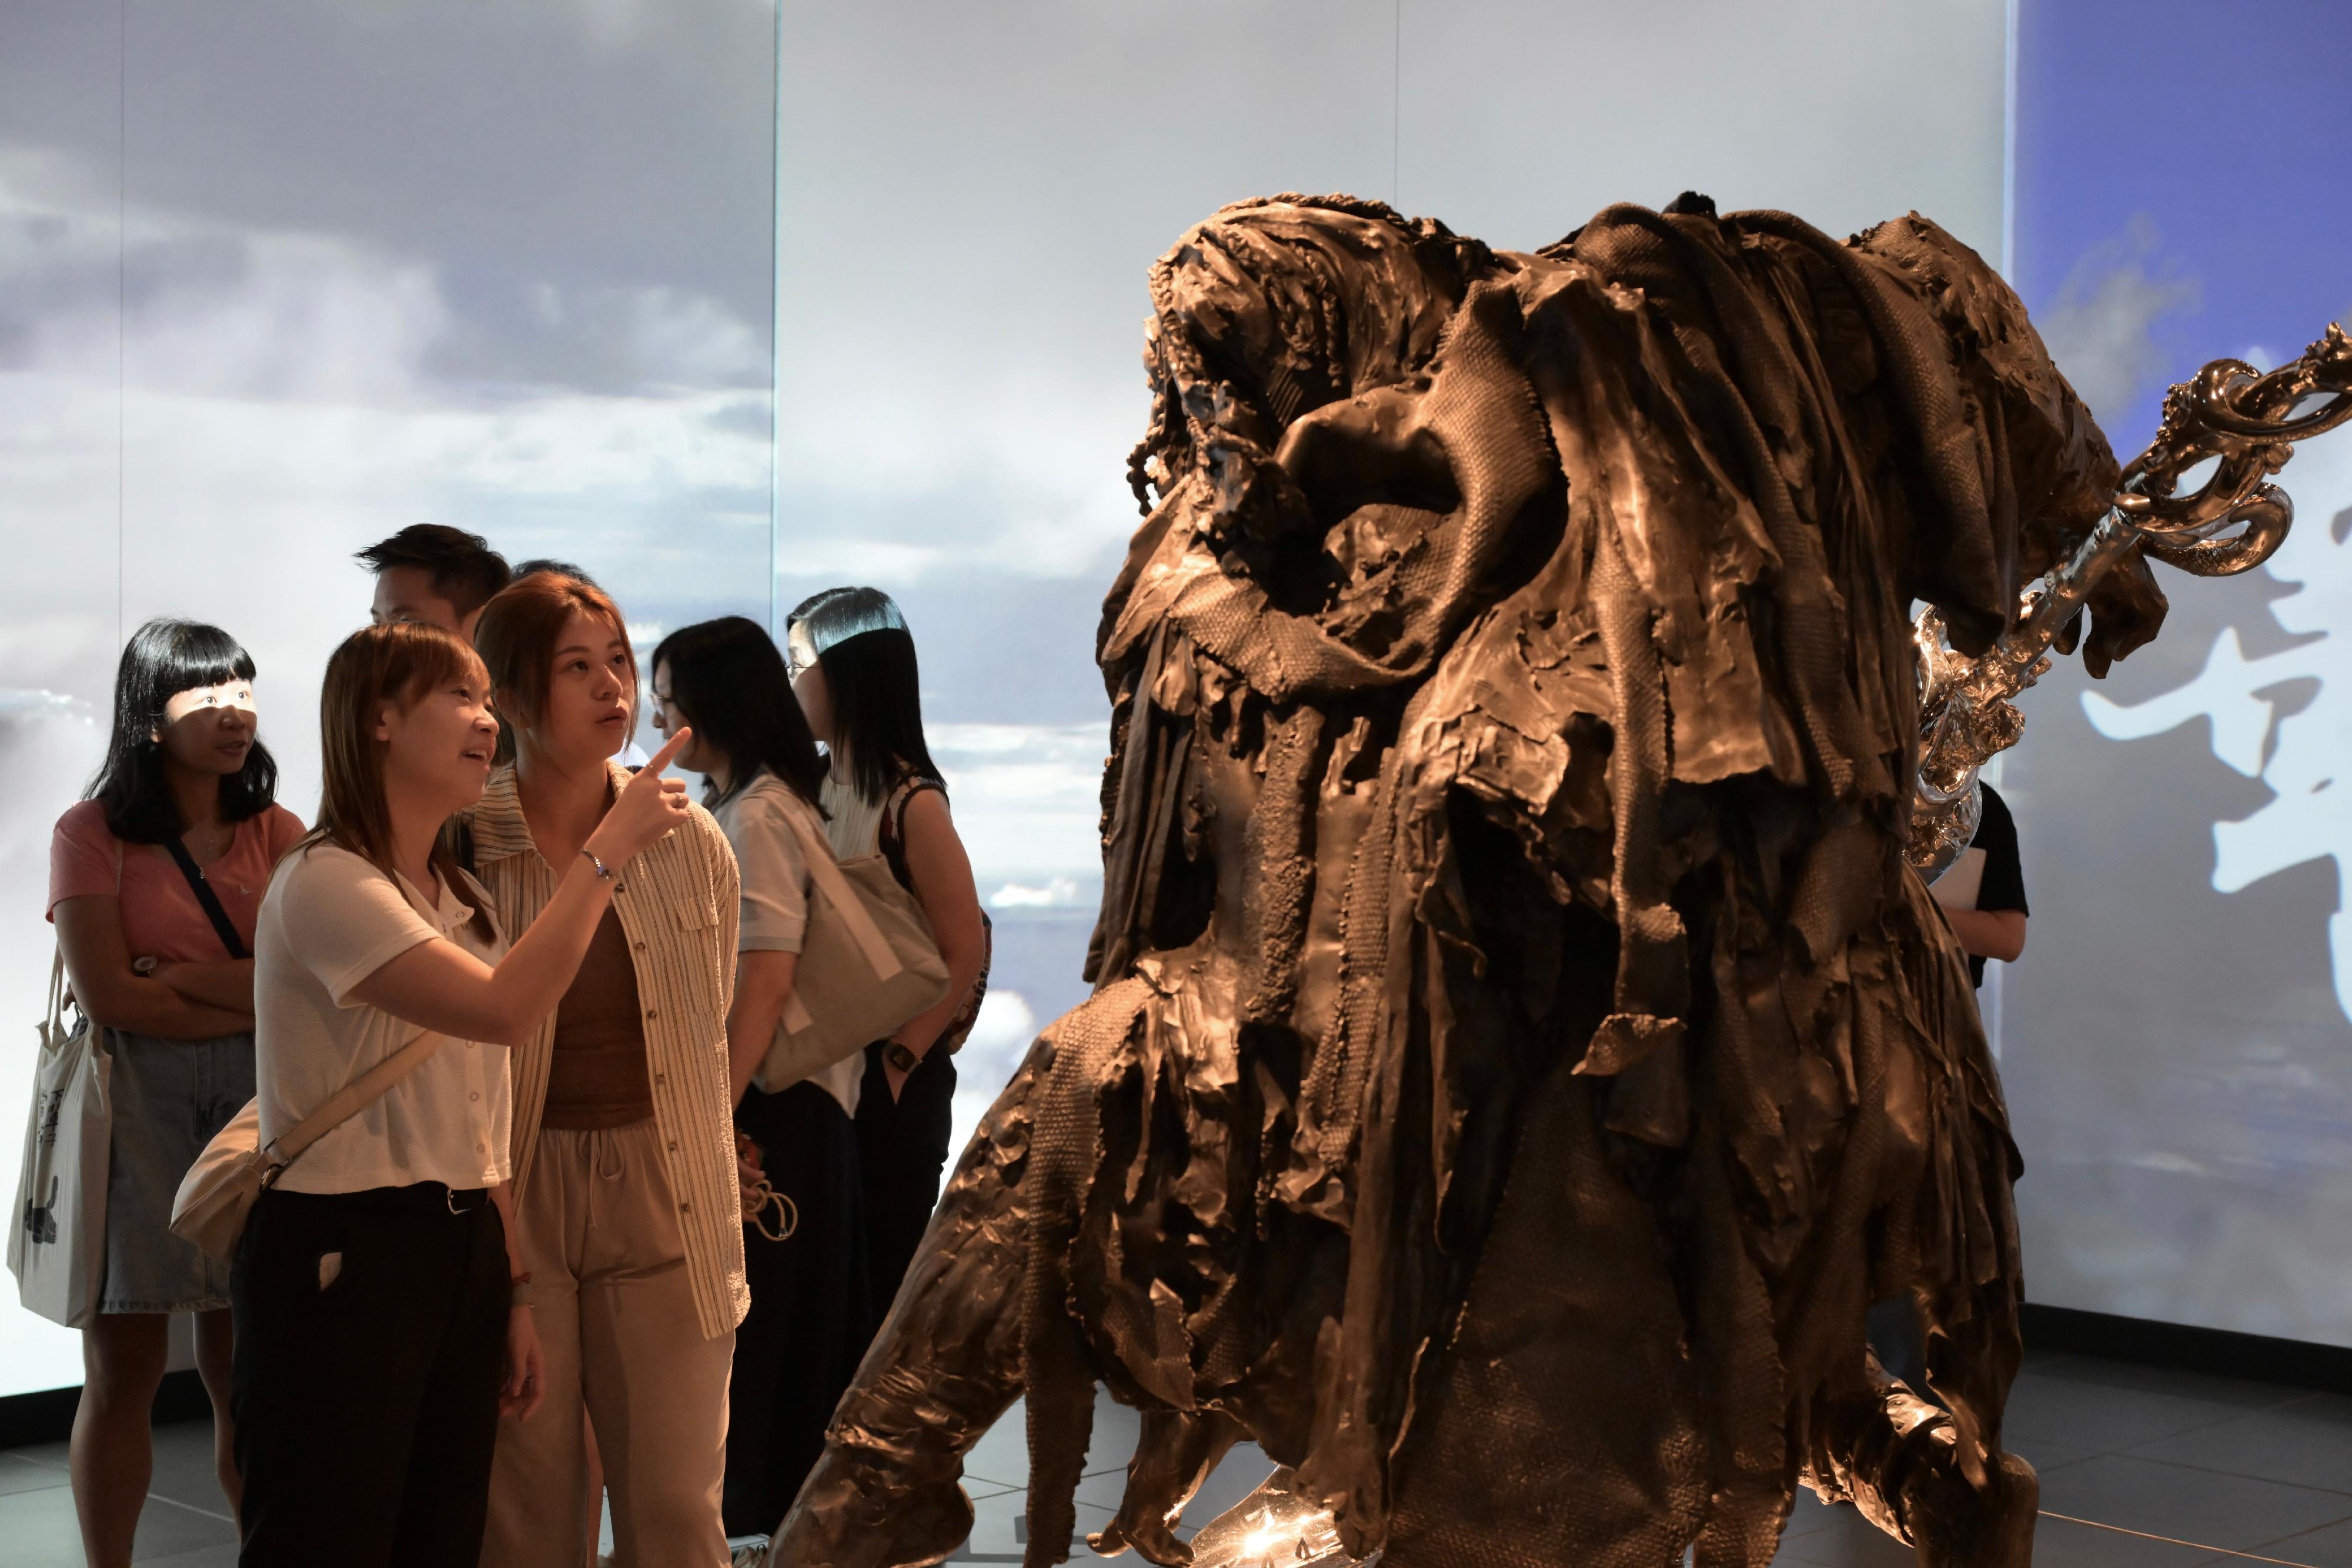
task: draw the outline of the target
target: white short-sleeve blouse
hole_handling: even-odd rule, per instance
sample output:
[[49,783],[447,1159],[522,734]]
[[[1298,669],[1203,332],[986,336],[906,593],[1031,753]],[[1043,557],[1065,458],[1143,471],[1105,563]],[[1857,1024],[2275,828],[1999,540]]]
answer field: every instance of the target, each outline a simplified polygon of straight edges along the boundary
[[[476,904],[488,901],[478,886],[436,887],[437,899],[427,899],[404,878],[388,874],[360,855],[326,842],[292,850],[278,864],[261,904],[254,944],[257,1071],[261,1136],[265,1144],[281,1135],[335,1093],[424,1032],[423,1027],[352,998],[352,990],[391,959],[428,940],[445,938],[494,965],[508,946],[502,932],[485,939],[470,928]],[[277,1184],[291,1192],[341,1193],[435,1181],[460,1190],[496,1186],[509,1179],[511,1109],[508,1048],[452,1038],[392,1090],[314,1144],[290,1165]]]
[[[743,788],[712,810],[734,852],[741,876],[741,913],[738,950],[801,952],[808,921],[812,891],[806,854],[792,821],[796,816],[822,843],[826,838],[826,824],[813,808],[771,771],[763,768]],[[826,1090],[854,1117],[857,1107],[866,1062],[861,1052],[809,1079]]]

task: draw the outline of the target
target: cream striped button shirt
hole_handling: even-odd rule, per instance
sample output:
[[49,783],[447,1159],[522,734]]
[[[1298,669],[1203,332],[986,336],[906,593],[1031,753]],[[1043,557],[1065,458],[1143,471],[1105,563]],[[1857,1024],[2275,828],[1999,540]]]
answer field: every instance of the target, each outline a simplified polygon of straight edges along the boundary
[[[740,911],[738,867],[725,835],[706,810],[691,805],[688,821],[617,871],[613,902],[633,957],[642,1006],[653,1102],[671,1186],[679,1197],[679,1222],[700,1325],[707,1338],[733,1330],[748,1311],[726,1030],[734,980]],[[511,765],[494,772],[478,804],[468,813],[478,877],[493,895],[503,928],[518,938],[554,894],[562,873],[541,856],[524,822]],[[512,1166],[518,1195],[529,1182],[551,1065],[555,1018],[551,1011],[526,1044],[512,1051]],[[628,783],[628,769],[613,764],[615,790]]]

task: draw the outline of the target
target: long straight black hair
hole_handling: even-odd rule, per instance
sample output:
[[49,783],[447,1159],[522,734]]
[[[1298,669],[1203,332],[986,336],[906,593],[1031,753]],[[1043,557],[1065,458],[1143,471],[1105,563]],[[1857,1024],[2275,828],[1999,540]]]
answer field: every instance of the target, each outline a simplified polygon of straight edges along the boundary
[[942,777],[928,749],[921,716],[919,669],[914,642],[898,606],[886,593],[867,586],[828,589],[803,601],[787,618],[787,629],[803,634],[823,670],[831,701],[836,748],[845,751],[853,789],[869,801],[880,801],[908,776]]
[[[84,796],[100,802],[110,831],[127,843],[163,843],[188,831],[166,779],[163,747],[155,737],[169,700],[184,691],[255,678],[256,666],[248,652],[226,632],[208,624],[160,617],[142,624],[126,643],[119,663],[108,755]],[[224,820],[236,823],[260,814],[274,802],[278,767],[257,737],[239,772],[219,779],[219,805]]]
[[763,766],[822,813],[819,796],[825,770],[807,720],[793,691],[783,658],[763,628],[743,616],[727,616],[682,627],[659,642],[648,664],[657,681],[666,667],[670,698],[701,741],[726,756],[732,781],[728,794],[709,801],[713,807],[745,788]]

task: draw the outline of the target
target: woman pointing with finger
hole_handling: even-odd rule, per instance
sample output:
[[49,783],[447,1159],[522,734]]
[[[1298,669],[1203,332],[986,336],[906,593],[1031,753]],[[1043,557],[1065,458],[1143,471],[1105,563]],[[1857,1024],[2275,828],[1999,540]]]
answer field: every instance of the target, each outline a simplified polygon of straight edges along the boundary
[[[583,1405],[603,1458],[620,1568],[725,1563],[720,1502],[733,1334],[747,1308],[726,1025],[735,970],[739,891],[736,863],[722,831],[701,807],[687,807],[676,827],[625,869],[598,864],[613,893],[576,977],[553,1012],[512,1054],[514,1203],[546,1368],[546,1406],[534,1420],[501,1426],[482,1562],[486,1568],[578,1568],[591,1554]],[[530,921],[583,855],[589,833],[632,777],[612,759],[631,737],[638,709],[639,672],[617,607],[593,584],[550,571],[520,580],[485,605],[475,632],[501,716],[514,731],[515,763],[496,772],[467,821],[472,865],[511,924]]]
[[530,1416],[544,1380],[509,1196],[508,1049],[530,1038],[568,989],[614,894],[595,867],[622,867],[687,820],[683,796],[651,778],[635,780],[601,811],[558,884],[529,916],[504,920],[442,841],[446,823],[481,795],[499,737],[481,661],[456,635],[432,626],[392,623],[356,632],[328,661],[320,704],[324,786],[318,827],[278,860],[254,926],[252,985],[260,1140],[267,1147],[428,1031],[443,1037],[418,1066],[301,1152],[255,1202],[233,1266],[235,1453],[244,1479],[241,1563],[251,1568],[306,1568],[320,1562],[472,1563],[479,1552],[500,1415]]

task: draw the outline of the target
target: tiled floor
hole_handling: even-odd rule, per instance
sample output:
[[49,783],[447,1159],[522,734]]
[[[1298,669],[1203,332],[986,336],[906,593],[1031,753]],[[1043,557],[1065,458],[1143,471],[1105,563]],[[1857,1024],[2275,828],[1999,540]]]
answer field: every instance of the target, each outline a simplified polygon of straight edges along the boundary
[[[2308,1568],[2352,1568],[2352,1399],[2073,1356],[2031,1363],[2010,1405],[2010,1444],[2042,1471],[2044,1515],[2037,1535],[2036,1568],[2170,1568],[2265,1563]],[[226,1568],[235,1562],[234,1532],[211,1475],[207,1427],[194,1424],[158,1431],[154,1492],[142,1523],[136,1558],[159,1568]],[[14,1568],[76,1568],[81,1563],[61,1444],[0,1454],[0,1560]],[[976,1447],[966,1467],[979,1523],[957,1562],[1019,1562],[1026,1462],[1018,1409]],[[1913,1555],[1846,1510],[1825,1509],[1802,1490],[1775,1568],[1912,1568]],[[1081,1531],[1097,1529],[1112,1516],[1136,1432],[1136,1416],[1105,1399],[1078,1506]],[[1186,1534],[1248,1493],[1271,1467],[1246,1448],[1229,1458],[1186,1514]]]
[[[142,1563],[171,1568],[233,1568],[236,1556],[235,1526],[213,1473],[210,1423],[178,1424],[157,1430],[152,1493],[141,1519],[133,1557]],[[0,1452],[0,1561],[14,1568],[79,1568],[84,1563],[67,1473],[64,1443]]]

